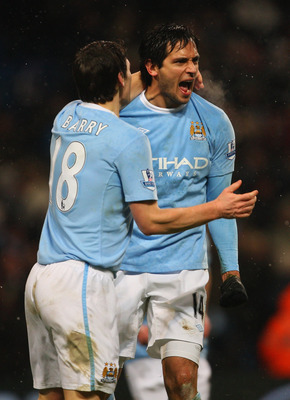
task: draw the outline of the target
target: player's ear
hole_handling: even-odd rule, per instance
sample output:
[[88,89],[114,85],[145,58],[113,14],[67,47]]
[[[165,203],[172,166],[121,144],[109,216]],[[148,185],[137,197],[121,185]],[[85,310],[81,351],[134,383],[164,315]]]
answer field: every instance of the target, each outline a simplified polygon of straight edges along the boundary
[[121,87],[124,87],[125,85],[125,81],[124,76],[120,71],[118,74],[118,82]]
[[149,75],[153,76],[157,76],[158,74],[159,69],[157,65],[152,63],[151,59],[148,59],[145,64],[145,66]]

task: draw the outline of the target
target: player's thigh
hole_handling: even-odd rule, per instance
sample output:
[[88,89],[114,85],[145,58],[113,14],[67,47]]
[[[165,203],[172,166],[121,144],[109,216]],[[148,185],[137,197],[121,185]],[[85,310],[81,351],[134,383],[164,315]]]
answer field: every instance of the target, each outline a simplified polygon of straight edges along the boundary
[[115,387],[118,367],[119,343],[116,316],[116,303],[115,290],[112,272],[101,270],[97,270],[84,263],[73,261],[47,266],[42,278],[38,280],[34,290],[36,300],[44,323],[50,332],[57,352],[61,383],[61,387],[71,390],[75,390],[81,387],[85,391],[92,392],[97,390],[112,393]]
[[67,400],[107,400],[110,395],[98,391],[90,392],[74,391],[68,390],[64,390],[64,399]]
[[[30,360],[34,387],[38,389],[45,389],[50,387],[61,388],[61,383],[58,361],[58,357],[51,333],[41,317],[41,311],[35,295],[37,284],[42,275],[43,267],[36,263],[30,272],[27,280],[25,290],[25,311],[28,340]],[[59,391],[57,388],[55,392],[45,393],[45,394],[49,400],[57,400],[59,395]]]
[[[205,269],[195,271],[182,271],[178,274],[167,274],[163,276],[151,276],[155,283],[151,285],[150,298],[147,316],[148,320],[149,334],[148,352],[151,357],[160,358],[160,348],[171,340],[183,342],[194,343],[202,347],[203,340],[204,322],[206,296],[205,285],[208,279],[208,273]],[[177,348],[176,354],[171,355],[184,357],[184,350],[182,346]]]
[[146,303],[146,298],[145,294],[146,290],[146,274],[132,274],[120,271],[117,275],[115,282],[117,301],[117,313],[120,347],[120,356],[126,358],[134,358],[138,333],[144,318]]
[[65,400],[63,389],[59,388],[53,388],[55,389],[50,389],[40,390],[38,400]]

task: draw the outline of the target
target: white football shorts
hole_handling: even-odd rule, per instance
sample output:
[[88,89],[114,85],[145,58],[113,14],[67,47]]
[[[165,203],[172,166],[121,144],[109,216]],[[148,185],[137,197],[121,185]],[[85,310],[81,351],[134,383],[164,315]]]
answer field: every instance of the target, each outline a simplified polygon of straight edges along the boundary
[[83,262],[72,260],[43,266],[37,263],[32,269],[26,282],[25,295],[25,307],[28,335],[30,359],[35,389],[60,388],[81,391],[101,391],[109,394],[113,393],[117,382],[119,347],[116,314],[116,299],[113,274],[109,271],[94,268]]
[[[202,348],[203,340],[205,307],[206,303],[206,293],[205,286],[209,278],[208,270],[185,270],[177,273],[167,274],[134,273],[119,271],[115,280],[118,306],[118,322],[120,342],[120,354],[121,360],[135,358],[137,336],[146,313],[149,331],[149,339],[147,351],[150,357],[157,358],[164,358],[168,356],[176,356],[191,359],[198,363],[199,354],[196,357],[196,348],[198,348],[198,354]],[[169,344],[169,354],[159,349],[166,349]],[[187,351],[192,348],[192,355]],[[191,343],[198,345],[191,347]]]

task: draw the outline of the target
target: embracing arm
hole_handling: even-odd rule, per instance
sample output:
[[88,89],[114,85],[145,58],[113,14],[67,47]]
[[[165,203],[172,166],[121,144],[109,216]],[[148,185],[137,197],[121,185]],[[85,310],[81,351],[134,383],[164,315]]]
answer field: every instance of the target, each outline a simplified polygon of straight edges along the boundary
[[141,72],[139,71],[137,72],[132,74],[131,86],[130,95],[130,102],[142,92],[145,88],[141,78]]
[[130,208],[133,216],[139,228],[145,235],[160,234],[168,234],[187,230],[220,218],[242,218],[247,217],[252,213],[256,200],[257,191],[243,194],[237,194],[233,193],[241,186],[241,181],[237,181],[230,186],[223,190],[221,194],[215,199],[206,203],[195,206],[184,208],[159,209],[157,201],[134,202],[130,203]]

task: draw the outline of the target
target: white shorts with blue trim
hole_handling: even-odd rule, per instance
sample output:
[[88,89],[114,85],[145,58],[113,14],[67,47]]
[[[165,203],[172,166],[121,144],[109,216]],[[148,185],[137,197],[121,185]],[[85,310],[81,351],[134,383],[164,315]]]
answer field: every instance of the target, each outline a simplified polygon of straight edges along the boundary
[[36,263],[31,271],[27,280],[25,292],[25,308],[29,345],[30,358],[34,384],[34,388],[38,389],[59,388],[82,391],[101,391],[109,394],[113,393],[117,382],[119,345],[116,316],[116,300],[113,274],[109,271],[96,269],[83,262],[72,260],[45,266]]
[[[142,273],[138,274],[129,272],[119,271],[115,280],[118,303],[118,321],[120,340],[120,352],[121,362],[127,359],[134,358],[136,349],[137,336],[146,314],[149,332],[149,339],[147,351],[152,358],[165,358],[169,354],[162,354],[162,349],[170,346],[170,356],[176,356],[191,359],[198,363],[199,354],[196,357],[196,346],[200,354],[203,344],[204,322],[206,299],[205,287],[209,277],[208,270],[184,270],[177,273],[163,274]],[[178,342],[183,342],[185,346],[179,345]]]

